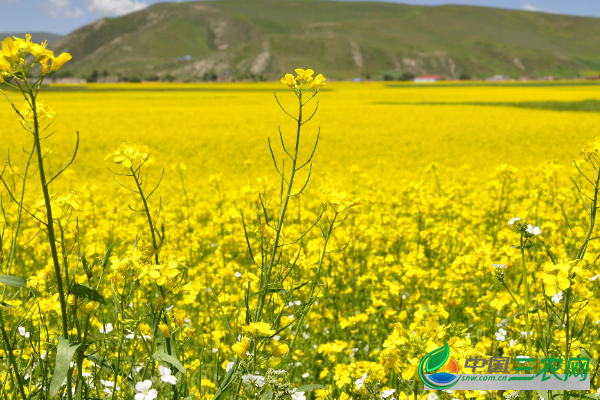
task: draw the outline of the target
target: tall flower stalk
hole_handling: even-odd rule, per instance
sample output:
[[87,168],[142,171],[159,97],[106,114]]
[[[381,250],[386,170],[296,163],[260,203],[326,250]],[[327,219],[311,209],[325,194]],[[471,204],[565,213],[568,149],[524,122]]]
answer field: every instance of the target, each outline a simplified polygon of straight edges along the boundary
[[[79,138],[72,158],[58,173],[51,177],[47,175],[44,163],[45,156],[42,150],[42,135],[48,127],[54,116],[54,112],[46,105],[37,99],[44,79],[52,72],[60,70],[71,57],[67,52],[55,57],[54,53],[46,48],[47,42],[39,44],[31,42],[31,35],[28,34],[25,39],[17,38],[7,38],[2,41],[2,47],[0,51],[0,82],[20,92],[26,103],[24,107],[19,110],[7,94],[2,92],[10,103],[17,115],[23,127],[32,135],[33,143],[33,153],[37,159],[37,164],[45,212],[45,221],[38,220],[46,229],[47,238],[50,249],[56,285],[60,302],[62,333],[62,338],[67,342],[69,338],[69,330],[67,304],[67,297],[69,281],[66,262],[61,268],[57,246],[58,238],[55,231],[55,216],[53,212],[50,191],[50,184],[68,168],[75,159],[79,143]],[[71,382],[71,373],[67,372],[67,398],[72,399]],[[19,212],[24,209],[22,202],[23,195],[20,202],[16,200],[3,179],[4,185],[19,208]],[[22,386],[17,368],[13,365],[19,386]],[[6,345],[10,345],[3,327],[2,332]],[[39,75],[35,76],[33,72],[36,67],[40,69]],[[25,398],[24,393],[21,388],[21,397]],[[4,321],[0,318],[0,323],[4,326]],[[23,181],[28,178],[24,174]]]

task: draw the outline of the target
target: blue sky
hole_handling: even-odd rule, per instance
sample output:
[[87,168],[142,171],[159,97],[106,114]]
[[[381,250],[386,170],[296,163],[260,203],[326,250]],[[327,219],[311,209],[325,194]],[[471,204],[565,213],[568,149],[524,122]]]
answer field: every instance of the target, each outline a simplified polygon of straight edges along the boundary
[[[113,17],[142,9],[161,0],[0,0],[0,32],[16,32],[41,31],[62,34],[68,33],[101,17]],[[398,1],[402,3],[426,5],[457,4],[477,5],[508,8],[520,10],[545,12],[596,17],[600,18],[600,0],[453,0],[447,1],[427,0]]]

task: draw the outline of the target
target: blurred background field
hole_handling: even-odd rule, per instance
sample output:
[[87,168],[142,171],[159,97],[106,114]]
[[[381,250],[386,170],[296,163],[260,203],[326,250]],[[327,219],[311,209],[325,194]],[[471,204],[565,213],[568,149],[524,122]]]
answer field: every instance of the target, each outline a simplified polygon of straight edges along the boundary
[[[306,148],[311,147],[318,125],[322,133],[315,161],[316,177],[326,174],[342,182],[347,179],[349,166],[356,165],[365,171],[391,181],[417,178],[426,166],[434,162],[466,177],[484,182],[500,164],[509,164],[519,168],[535,167],[545,160],[568,164],[577,157],[581,142],[596,136],[600,125],[600,85],[582,82],[531,84],[437,84],[426,86],[404,84],[331,82],[321,94],[319,112],[307,126]],[[54,143],[53,152],[62,160],[73,150],[76,130],[81,134],[80,153],[72,169],[80,178],[100,184],[112,178],[102,158],[123,141],[146,144],[151,148],[157,165],[167,167],[180,162],[185,163],[197,185],[202,185],[212,174],[221,173],[225,184],[234,185],[273,172],[266,139],[278,140],[277,124],[288,137],[293,133],[293,122],[279,111],[273,92],[277,93],[283,105],[294,113],[296,105],[280,83],[225,83],[221,84],[134,84],[67,86],[54,86],[42,94],[41,100],[51,105],[58,114],[51,130],[57,131],[47,144]],[[29,141],[10,107],[2,107],[0,113],[3,124],[2,140],[14,159],[18,155],[21,144]],[[18,97],[12,96],[20,107]]]

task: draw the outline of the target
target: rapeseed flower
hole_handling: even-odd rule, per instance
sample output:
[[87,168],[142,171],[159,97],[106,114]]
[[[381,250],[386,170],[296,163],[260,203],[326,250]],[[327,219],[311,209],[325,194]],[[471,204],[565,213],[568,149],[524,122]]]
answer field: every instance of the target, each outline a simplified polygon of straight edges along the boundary
[[243,327],[242,330],[247,334],[251,336],[265,337],[269,337],[275,334],[275,330],[271,329],[271,325],[264,322],[253,322],[248,325]]
[[306,89],[319,89],[325,85],[326,78],[322,74],[318,74],[317,76],[313,78],[314,70],[310,69],[306,69],[297,68],[295,71],[297,75],[295,76],[289,73],[286,74],[279,80],[284,84],[296,91],[301,92]]

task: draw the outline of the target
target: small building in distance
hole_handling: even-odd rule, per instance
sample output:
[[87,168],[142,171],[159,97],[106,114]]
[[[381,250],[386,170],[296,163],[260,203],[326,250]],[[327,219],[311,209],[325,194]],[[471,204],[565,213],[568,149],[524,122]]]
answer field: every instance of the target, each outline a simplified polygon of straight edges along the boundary
[[436,82],[440,80],[440,76],[436,75],[419,75],[421,76],[416,76],[413,81],[416,83],[431,83]]
[[508,81],[513,79],[509,76],[500,74],[497,74],[490,78],[485,79],[488,81]]

